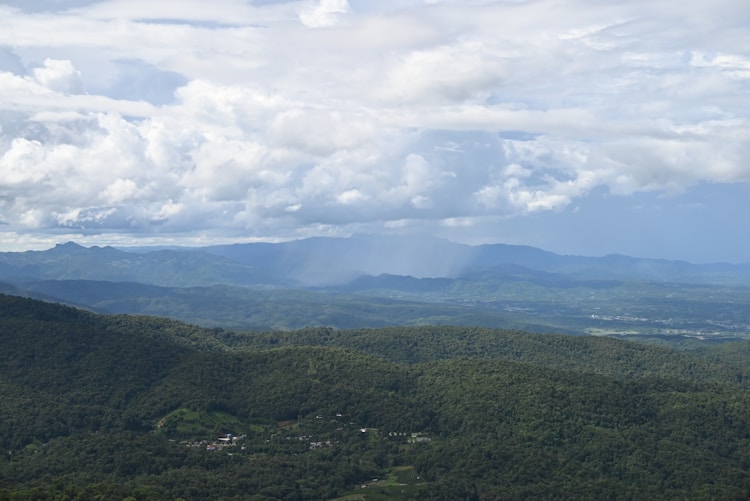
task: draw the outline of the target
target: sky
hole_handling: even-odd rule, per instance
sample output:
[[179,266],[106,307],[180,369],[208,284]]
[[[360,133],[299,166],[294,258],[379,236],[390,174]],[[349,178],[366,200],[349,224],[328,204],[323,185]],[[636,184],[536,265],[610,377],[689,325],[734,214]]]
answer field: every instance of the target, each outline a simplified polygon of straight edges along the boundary
[[565,254],[600,255],[612,253],[703,262],[750,262],[750,7],[745,0],[397,0],[0,0],[0,251],[43,249],[71,239],[85,245],[205,245],[226,242],[279,241],[317,236],[344,237],[355,234],[430,235],[470,244],[493,243],[526,244]]

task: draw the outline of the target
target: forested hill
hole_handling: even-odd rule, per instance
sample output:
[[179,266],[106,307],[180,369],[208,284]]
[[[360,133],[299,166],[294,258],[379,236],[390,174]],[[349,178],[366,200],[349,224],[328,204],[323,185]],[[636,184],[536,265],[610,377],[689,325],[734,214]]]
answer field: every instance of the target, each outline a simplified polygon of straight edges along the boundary
[[715,347],[684,351],[604,337],[542,334],[521,331],[472,327],[437,326],[347,330],[342,331],[325,328],[313,328],[292,332],[237,333],[225,332],[223,338],[226,348],[238,350],[254,350],[285,346],[327,346],[348,348],[396,362],[412,364],[429,361],[462,357],[494,358],[565,370],[571,370],[625,378],[649,377],[674,378],[704,382],[713,381],[735,384],[745,387],[750,384],[750,342],[738,341]]
[[337,331],[322,329],[285,333],[240,333],[195,327],[152,317],[105,316],[24,298],[0,295],[0,448],[0,499],[256,499],[396,499],[740,499],[750,497],[750,397],[747,390],[747,345],[685,353],[608,339],[535,335],[521,332],[462,328],[434,328]]

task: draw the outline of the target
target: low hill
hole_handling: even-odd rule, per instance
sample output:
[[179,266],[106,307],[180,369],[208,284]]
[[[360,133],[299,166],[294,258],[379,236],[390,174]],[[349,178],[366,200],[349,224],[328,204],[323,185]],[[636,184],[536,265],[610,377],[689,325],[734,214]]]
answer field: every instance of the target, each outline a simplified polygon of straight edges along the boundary
[[205,287],[164,287],[139,283],[84,280],[36,280],[23,282],[18,286],[6,286],[6,292],[88,308],[95,312],[161,316],[208,327],[217,327],[244,330],[293,330],[317,325],[342,329],[404,325],[445,324],[515,327],[544,332],[552,328],[531,319],[505,312],[481,311],[461,304],[443,305],[420,301],[301,289],[257,289],[224,285]]

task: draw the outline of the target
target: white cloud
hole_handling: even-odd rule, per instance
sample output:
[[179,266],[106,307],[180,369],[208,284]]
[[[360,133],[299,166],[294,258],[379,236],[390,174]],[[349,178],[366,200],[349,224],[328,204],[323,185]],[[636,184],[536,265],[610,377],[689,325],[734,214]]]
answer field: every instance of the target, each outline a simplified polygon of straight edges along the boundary
[[138,188],[135,182],[129,179],[123,179],[119,178],[105,188],[104,199],[110,204],[119,204],[132,198],[136,195]]
[[43,86],[53,91],[70,94],[79,94],[84,92],[85,88],[80,72],[73,65],[71,61],[65,60],[45,59],[44,66],[34,69],[33,74],[36,81]]
[[84,228],[91,223],[97,224],[106,219],[117,211],[115,208],[107,208],[91,207],[89,208],[75,208],[63,213],[52,212],[52,216],[60,226],[67,227],[77,227]]
[[368,199],[367,195],[364,194],[359,190],[355,188],[354,189],[350,189],[338,195],[337,200],[342,204],[347,205],[356,203]]
[[333,26],[338,22],[342,15],[347,14],[350,8],[347,0],[314,0],[307,6],[302,11],[299,16],[301,22],[308,27],[316,28]]
[[468,103],[485,100],[495,88],[502,86],[505,80],[509,80],[513,70],[509,60],[495,47],[488,46],[480,41],[462,41],[450,45],[415,51],[405,54],[388,69],[381,87],[376,93],[384,99],[400,103],[417,101],[432,103],[444,101]]

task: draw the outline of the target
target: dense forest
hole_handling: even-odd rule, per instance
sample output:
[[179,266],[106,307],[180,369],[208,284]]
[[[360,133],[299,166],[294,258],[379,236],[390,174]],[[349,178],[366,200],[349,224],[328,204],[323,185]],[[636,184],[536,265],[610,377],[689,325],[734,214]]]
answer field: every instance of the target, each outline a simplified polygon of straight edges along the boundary
[[156,317],[96,314],[56,304],[4,295],[0,302],[0,499],[251,499],[255,500],[332,499],[744,499],[750,497],[750,342],[740,341],[687,352],[607,338],[535,334],[518,331],[463,327],[407,327],[353,330],[319,328],[288,332],[241,332],[202,328]]

